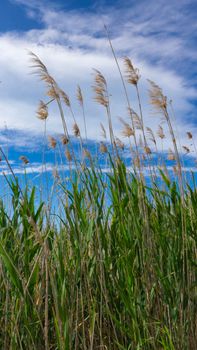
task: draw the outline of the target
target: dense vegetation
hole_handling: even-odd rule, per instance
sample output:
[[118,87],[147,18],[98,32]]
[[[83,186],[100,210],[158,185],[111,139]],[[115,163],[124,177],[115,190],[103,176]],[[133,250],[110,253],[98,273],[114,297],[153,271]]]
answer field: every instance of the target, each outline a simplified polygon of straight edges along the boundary
[[[107,158],[108,172],[104,171],[95,161],[86,147],[75,119],[68,96],[62,91],[38,57],[32,54],[34,66],[48,87],[48,95],[52,99],[47,103],[41,102],[38,112],[39,118],[45,121],[48,116],[48,104],[57,102],[64,129],[62,140],[65,150],[66,160],[70,167],[70,185],[55,173],[55,186],[61,187],[61,211],[56,210],[56,221],[51,214],[50,203],[36,203],[36,190],[28,186],[21,187],[2,148],[1,152],[7,163],[11,176],[5,176],[12,194],[9,208],[2,200],[0,206],[0,349],[65,349],[154,350],[195,350],[197,333],[196,271],[197,195],[195,183],[185,181],[182,165],[168,110],[168,102],[161,89],[150,81],[150,93],[151,103],[164,118],[168,127],[174,149],[169,152],[168,159],[175,162],[174,173],[175,178],[170,177],[164,160],[165,154],[159,157],[157,166],[151,166],[151,157],[152,153],[147,136],[147,130],[155,148],[159,145],[152,131],[144,128],[138,85],[139,75],[129,59],[125,58],[127,82],[135,87],[139,103],[139,116],[131,109],[127,92],[125,80],[121,72],[121,78],[125,91],[130,122],[121,121],[124,127],[124,134],[130,142],[131,161],[129,170],[120,155],[124,144],[114,136],[107,85],[106,81],[100,72],[95,71],[95,100],[105,108],[108,121],[111,144],[101,142],[100,151]],[[81,160],[76,159],[64,115],[62,102],[70,109],[74,119],[74,134],[79,140],[82,153]],[[82,91],[78,88],[78,99],[81,105],[85,122]],[[161,141],[165,136],[159,125],[158,137]],[[51,147],[56,148],[56,139],[50,138]],[[144,175],[144,169],[149,171],[147,184]],[[142,140],[139,146],[137,134],[142,134]],[[22,156],[23,163],[28,165],[28,160]],[[189,139],[193,140],[192,134],[188,132]]]

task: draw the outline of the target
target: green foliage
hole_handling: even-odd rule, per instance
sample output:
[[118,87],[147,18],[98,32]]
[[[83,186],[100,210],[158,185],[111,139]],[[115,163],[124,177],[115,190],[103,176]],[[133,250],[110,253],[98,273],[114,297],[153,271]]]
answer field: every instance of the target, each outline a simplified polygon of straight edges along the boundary
[[[125,166],[120,160],[116,161],[111,160],[111,173],[104,177],[101,170],[83,167],[83,171],[73,180],[72,189],[61,186],[65,198],[64,213],[57,228],[43,209],[43,203],[36,205],[35,188],[30,191],[27,187],[21,194],[18,183],[9,182],[12,193],[12,214],[8,215],[2,201],[0,208],[0,229],[1,233],[0,246],[1,265],[0,276],[1,289],[0,300],[0,349],[98,349],[153,349],[182,350],[195,349],[196,329],[196,267],[197,191],[188,186],[183,199],[175,182],[168,179],[161,170],[161,175],[166,186],[165,190],[158,187],[154,182],[149,189],[137,176],[127,174]],[[36,229],[42,234],[39,240],[37,236]]]

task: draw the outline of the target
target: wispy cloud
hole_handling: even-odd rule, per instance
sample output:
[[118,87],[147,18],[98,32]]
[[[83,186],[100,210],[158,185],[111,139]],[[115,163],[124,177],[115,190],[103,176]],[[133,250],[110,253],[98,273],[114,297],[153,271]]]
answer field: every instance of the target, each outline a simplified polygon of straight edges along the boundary
[[[98,68],[103,72],[109,82],[115,133],[120,134],[119,116],[126,117],[126,110],[123,93],[117,70],[110,51],[103,26],[104,22],[108,27],[111,34],[113,44],[118,56],[129,55],[140,70],[142,76],[141,81],[141,89],[147,92],[146,78],[150,78],[160,84],[166,94],[173,99],[176,113],[180,137],[183,143],[187,143],[185,131],[193,130],[194,137],[197,133],[194,108],[193,104],[196,99],[196,94],[193,63],[197,54],[194,44],[196,28],[194,1],[172,1],[168,3],[161,0],[156,3],[152,0],[148,2],[144,0],[138,1],[124,1],[121,6],[103,7],[97,3],[93,10],[66,11],[54,6],[50,3],[47,7],[45,1],[11,0],[26,6],[29,16],[37,15],[43,26],[42,30],[35,29],[22,33],[2,33],[0,39],[1,50],[0,63],[2,69],[0,78],[3,82],[0,86],[0,128],[6,121],[8,128],[15,128],[37,132],[42,129],[41,122],[35,118],[36,107],[39,99],[43,98],[44,90],[41,84],[30,73],[29,62],[27,50],[35,51],[46,64],[52,74],[71,97],[79,125],[83,128],[80,109],[77,105],[75,97],[77,84],[81,85],[85,95],[86,110],[89,132],[89,137],[98,139],[100,135],[99,125],[101,120],[105,125],[104,111],[92,101],[93,94],[90,88],[93,82],[92,68]],[[61,132],[61,123],[55,108],[51,108],[47,128],[48,132]],[[144,111],[146,124],[156,130],[160,119],[151,116],[151,110],[149,106]],[[129,89],[132,104],[137,110],[137,105],[134,91]],[[72,128],[72,119],[66,109],[66,115],[70,132]],[[147,106],[147,96],[143,91],[143,101]],[[166,142],[163,146],[167,149],[170,145]]]

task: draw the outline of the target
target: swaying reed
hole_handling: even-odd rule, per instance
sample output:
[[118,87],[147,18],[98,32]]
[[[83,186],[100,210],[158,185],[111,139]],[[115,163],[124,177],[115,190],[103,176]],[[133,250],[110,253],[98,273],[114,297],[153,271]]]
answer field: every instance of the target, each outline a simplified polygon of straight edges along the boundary
[[[12,195],[9,209],[5,201],[0,200],[0,286],[0,349],[91,350],[195,350],[197,335],[196,271],[197,193],[195,182],[185,182],[180,157],[168,107],[168,101],[159,86],[151,81],[149,91],[151,104],[167,125],[170,137],[168,154],[163,151],[163,142],[168,136],[167,131],[159,124],[156,132],[144,124],[140,94],[138,87],[140,75],[129,58],[125,58],[126,77],[122,73],[109,36],[108,37],[124,89],[129,120],[120,118],[125,143],[114,134],[107,81],[100,71],[95,70],[94,86],[94,100],[106,110],[110,139],[109,143],[105,127],[100,123],[103,139],[95,158],[88,143],[84,103],[81,87],[77,88],[77,99],[81,107],[86,141],[85,145],[68,96],[59,86],[40,59],[31,52],[34,70],[46,85],[49,102],[40,101],[37,113],[38,118],[45,121],[50,115],[48,106],[55,102],[59,111],[64,133],[60,138],[61,142],[51,135],[48,139],[50,148],[63,150],[62,164],[56,163],[53,172],[53,189],[58,195],[48,203],[44,200],[39,203],[35,187],[28,185],[22,189],[2,148],[0,148],[1,158],[6,161],[11,176],[4,176]],[[133,111],[127,90],[127,83],[136,89],[139,111]],[[74,121],[72,138],[67,127],[64,108],[69,110]],[[186,132],[191,145],[184,145],[182,150],[187,154],[195,147],[192,132]],[[80,160],[74,151],[73,139],[81,145]],[[63,176],[60,168],[69,165],[69,178]],[[104,170],[96,158],[100,156],[106,166]],[[25,166],[30,161],[24,156],[20,156],[21,160]],[[129,164],[125,162],[124,154],[130,153]],[[154,155],[158,163],[153,166],[152,159]],[[174,177],[168,171],[172,166]]]

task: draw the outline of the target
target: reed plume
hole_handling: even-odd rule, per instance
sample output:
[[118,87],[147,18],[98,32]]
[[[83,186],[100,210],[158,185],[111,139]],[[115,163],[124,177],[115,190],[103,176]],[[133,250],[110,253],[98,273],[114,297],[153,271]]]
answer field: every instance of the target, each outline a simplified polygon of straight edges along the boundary
[[101,153],[107,153],[107,146],[102,142],[101,141],[100,146],[99,148]]
[[80,137],[80,130],[77,124],[78,123],[74,123],[73,128],[74,135],[77,137]]
[[93,87],[93,89],[95,93],[94,100],[105,107],[106,109],[107,116],[108,120],[108,124],[109,128],[110,138],[112,146],[116,145],[115,144],[115,141],[114,136],[112,122],[110,107],[109,102],[109,95],[108,90],[107,83],[104,77],[99,70],[94,70],[95,72],[95,83]]
[[95,69],[95,84],[93,87],[93,89],[95,93],[94,100],[100,104],[107,108],[109,105],[109,98],[107,88],[107,83],[104,77],[101,73],[101,72]]
[[126,70],[126,79],[128,83],[136,86],[140,78],[139,70],[138,68],[134,68],[134,67],[131,61],[128,57],[127,57],[124,58],[124,63]]
[[56,149],[57,142],[55,138],[51,136],[48,136],[48,139],[50,147],[54,149],[55,147]]
[[37,117],[42,120],[46,120],[48,117],[48,108],[46,104],[41,100],[39,104],[39,106],[37,112]]
[[121,120],[122,124],[124,125],[124,129],[122,130],[122,134],[124,137],[128,137],[128,138],[134,135],[134,131],[130,126],[130,125],[123,120]]
[[24,163],[22,164],[26,164],[25,165],[29,164],[29,159],[25,156],[23,155],[18,158]]
[[165,137],[165,135],[163,129],[161,125],[159,125],[158,129],[157,134],[159,138],[164,139]]
[[59,138],[61,138],[61,141],[63,145],[67,145],[69,142],[69,140],[67,136],[63,135]]

